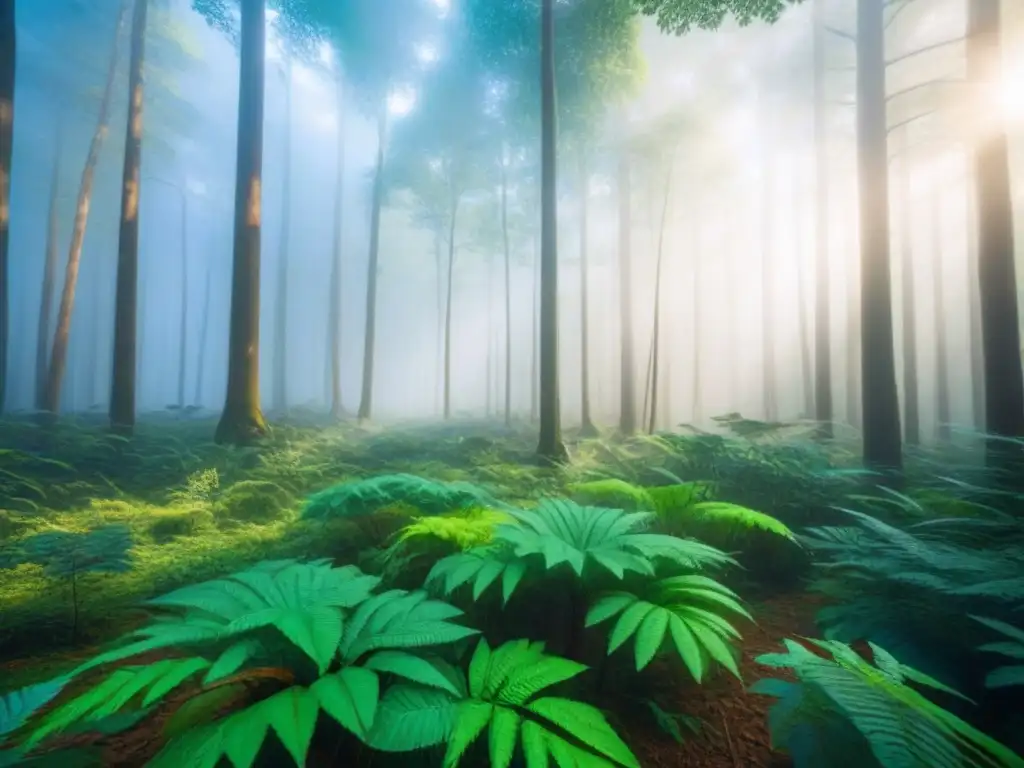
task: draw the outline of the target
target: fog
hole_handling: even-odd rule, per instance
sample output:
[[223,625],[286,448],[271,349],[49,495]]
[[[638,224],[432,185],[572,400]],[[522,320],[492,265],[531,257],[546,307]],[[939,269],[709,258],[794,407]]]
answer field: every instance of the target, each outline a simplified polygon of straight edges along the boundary
[[[815,176],[811,3],[789,9],[778,23],[668,37],[645,18],[640,41],[647,72],[638,94],[622,109],[609,110],[599,143],[610,147],[622,134],[663,147],[667,115],[677,127],[662,252],[659,426],[702,422],[726,412],[785,419],[807,416],[808,353],[813,354],[815,269]],[[152,412],[177,403],[183,365],[184,404],[219,410],[226,389],[238,92],[236,47],[181,0],[154,5],[149,36],[141,199],[138,410]],[[334,184],[340,124],[345,132],[341,361],[345,409],[357,410],[363,357],[371,180],[377,141],[374,119],[352,99],[339,112],[332,58],[326,49],[320,62],[291,61],[291,114],[286,109],[287,54],[272,18],[268,27],[263,179],[260,373],[265,407],[272,399],[278,266],[287,258],[287,403],[322,408],[328,401],[328,280],[336,220]],[[914,316],[923,436],[936,429],[936,269],[941,276],[954,423],[972,424],[970,277],[971,208],[965,150],[974,126],[952,82],[922,87],[928,81],[964,77],[962,42],[912,56],[889,67],[889,107],[897,370],[902,388],[903,258],[909,253],[915,276]],[[18,81],[11,212],[12,329],[8,409],[33,408],[39,307],[45,258],[51,171],[58,160],[58,299],[79,185],[108,65],[118,3],[100,12],[68,0],[34,0],[18,17]],[[434,238],[396,194],[382,211],[374,383],[374,419],[434,417],[441,411],[438,267]],[[119,210],[127,100],[127,39],[125,33],[106,140],[98,164],[73,316],[63,410],[107,409],[110,393]],[[852,44],[840,34],[828,35],[828,217],[834,398],[837,419],[852,421],[859,355],[856,327],[857,211]],[[457,233],[452,303],[452,401],[455,414],[498,413],[504,401],[505,329],[500,239],[490,248]],[[590,387],[594,422],[614,423],[619,406],[618,228],[614,157],[598,151],[588,191]],[[559,173],[559,349],[563,423],[571,427],[581,420],[579,198],[575,158],[565,151]],[[632,241],[636,375],[642,405],[652,337],[658,245],[668,166],[661,156],[633,163]],[[527,232],[515,242],[511,280],[512,407],[517,416],[529,416],[533,394],[536,232]],[[1007,6],[1005,87],[990,95],[1010,119],[1019,261],[1024,234],[1024,141],[1024,9]],[[889,29],[889,59],[963,34],[962,2],[930,0],[927,12],[907,11]],[[764,280],[773,295],[775,413],[765,412]],[[389,99],[395,126],[422,109],[414,74]],[[853,28],[853,3],[830,3],[827,25],[840,32]],[[283,232],[287,120],[291,130],[291,200],[288,233]],[[421,42],[424,71],[445,53],[443,43]],[[78,8],[53,22],[56,6]]]

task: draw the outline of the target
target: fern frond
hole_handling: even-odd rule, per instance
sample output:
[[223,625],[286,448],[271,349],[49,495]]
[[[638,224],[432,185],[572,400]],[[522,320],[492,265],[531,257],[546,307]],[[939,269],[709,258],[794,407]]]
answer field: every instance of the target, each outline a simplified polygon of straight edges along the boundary
[[475,601],[500,577],[501,581],[503,602],[506,604],[524,576],[526,569],[525,562],[508,557],[507,553],[491,548],[482,548],[449,556],[438,561],[432,568],[428,575],[425,583],[428,588],[438,588],[446,596],[450,595],[457,589],[466,584],[472,584],[472,596]]
[[483,507],[496,507],[500,504],[485,489],[466,483],[446,483],[410,474],[401,473],[382,475],[360,480],[349,481],[332,486],[309,497],[302,513],[304,517],[312,519],[326,519],[336,517],[346,517],[371,513],[384,507],[400,503],[405,504],[426,515]]

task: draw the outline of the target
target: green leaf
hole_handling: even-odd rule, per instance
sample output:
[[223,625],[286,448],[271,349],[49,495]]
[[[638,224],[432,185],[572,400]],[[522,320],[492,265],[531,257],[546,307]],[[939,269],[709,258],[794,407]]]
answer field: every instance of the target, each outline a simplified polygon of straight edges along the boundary
[[371,656],[363,665],[365,668],[388,673],[404,678],[409,681],[446,690],[454,696],[459,696],[461,692],[444,671],[428,659],[401,651],[380,651]]
[[373,725],[366,740],[369,746],[385,752],[406,752],[432,747],[450,740],[456,717],[457,703],[450,695],[439,689],[400,684],[389,687],[381,699]]
[[310,689],[322,709],[344,728],[365,741],[374,721],[379,702],[379,681],[377,675],[372,671],[358,667],[345,667],[336,673],[327,675],[317,680]]

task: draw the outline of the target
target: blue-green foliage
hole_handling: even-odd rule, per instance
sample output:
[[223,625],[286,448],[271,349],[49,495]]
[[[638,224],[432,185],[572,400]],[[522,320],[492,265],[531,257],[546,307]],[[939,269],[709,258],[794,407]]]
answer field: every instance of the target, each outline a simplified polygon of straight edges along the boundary
[[47,531],[33,535],[23,540],[6,555],[5,562],[0,564],[9,567],[22,563],[32,563],[42,566],[45,573],[54,577],[69,578],[86,573],[121,573],[131,569],[130,551],[133,545],[130,529],[124,524],[111,524],[98,527],[83,533],[64,531]]
[[384,507],[399,504],[411,507],[421,514],[428,515],[484,506],[498,506],[498,502],[484,489],[468,483],[445,483],[409,474],[402,473],[376,476],[368,479],[347,481],[330,487],[309,497],[303,512],[304,517],[312,519],[325,519],[337,517],[349,517],[371,513]]

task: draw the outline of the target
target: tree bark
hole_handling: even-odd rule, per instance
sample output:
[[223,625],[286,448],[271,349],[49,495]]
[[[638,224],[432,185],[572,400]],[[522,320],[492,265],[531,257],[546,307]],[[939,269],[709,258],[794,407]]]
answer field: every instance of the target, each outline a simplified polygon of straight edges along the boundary
[[4,413],[8,383],[8,353],[10,329],[9,241],[10,203],[10,188],[13,152],[14,108],[16,63],[16,43],[15,0],[0,0],[0,413]]
[[58,127],[50,190],[44,268],[42,281],[36,345],[36,373],[34,406],[38,410],[44,410],[47,377],[48,355],[52,341],[51,336],[52,314],[59,254],[59,183],[61,168],[61,132]]
[[55,416],[60,409],[61,388],[66,367],[71,321],[81,257],[89,211],[96,167],[101,149],[108,132],[108,119],[113,87],[120,49],[121,33],[130,5],[128,1],[124,0],[121,5],[115,27],[111,56],[100,106],[96,129],[91,141],[82,174],[78,193],[75,218],[73,227],[56,327],[47,375],[47,383],[43,409]]
[[626,436],[636,433],[635,349],[633,336],[632,271],[631,242],[632,238],[631,217],[632,211],[630,161],[627,149],[622,148],[619,153],[617,174],[619,239],[618,246],[619,277],[620,341],[620,409],[619,432]]
[[589,302],[588,235],[588,222],[589,168],[585,149],[581,148],[579,152],[580,213],[579,217],[580,287],[581,357],[581,436],[586,437],[594,437],[599,433],[592,421],[591,412],[589,370],[589,322],[588,318]]
[[934,258],[932,264],[933,318],[936,349],[935,363],[937,438],[944,443],[951,439],[951,401],[948,356],[948,339],[946,321],[946,312],[943,247],[941,228],[941,199],[938,191],[934,190],[931,194],[930,224],[932,228],[932,238]]
[[214,438],[219,443],[245,444],[261,437],[268,431],[260,406],[259,376],[261,217],[261,191],[264,101],[265,32],[265,0],[243,0],[241,7],[241,35],[234,237],[227,391],[225,405]]
[[501,174],[501,219],[504,260],[504,298],[505,320],[505,361],[504,402],[504,422],[507,427],[511,425],[512,359],[512,332],[511,309],[512,296],[511,277],[511,251],[509,241],[507,191],[507,169],[503,158]]
[[372,414],[372,405],[376,327],[376,313],[378,288],[380,225],[381,210],[383,203],[383,179],[385,146],[387,129],[387,111],[386,100],[382,100],[378,117],[378,140],[374,180],[372,192],[369,253],[363,362],[360,403],[357,416],[359,420],[369,420]]
[[901,131],[898,203],[900,212],[901,298],[903,362],[904,438],[907,445],[919,445],[921,440],[917,343],[916,290],[916,279],[911,231],[911,205],[909,145],[906,127]]
[[860,0],[857,9],[857,46],[858,52],[856,109],[861,275],[861,304],[860,308],[863,438],[864,462],[869,468],[884,472],[902,471],[902,454],[899,405],[896,381],[893,330],[891,273],[884,28],[884,0]]
[[112,430],[131,435],[134,428],[136,412],[136,363],[137,329],[139,216],[141,184],[141,165],[143,126],[145,40],[148,0],[135,0],[131,32],[128,93],[129,103],[123,163],[122,192],[116,283],[112,376],[109,416]]
[[1024,376],[1021,365],[1021,344],[1015,263],[1014,223],[1009,166],[1009,154],[1005,120],[985,101],[990,90],[1002,84],[1000,0],[970,0],[968,10],[967,75],[975,89],[976,107],[975,114],[992,118],[991,123],[981,120],[980,133],[975,140],[973,157],[978,240],[978,262],[982,340],[983,345],[986,431],[996,439],[989,440],[986,447],[986,461],[992,468],[1007,469],[1007,463],[1018,463],[1021,458],[1020,443],[1012,441],[1024,437]]
[[291,122],[292,108],[292,68],[291,57],[286,55],[285,61],[284,154],[282,190],[282,225],[278,255],[275,309],[274,361],[273,369],[274,381],[273,387],[275,410],[281,413],[285,412],[288,406],[287,389],[287,312],[288,290],[288,250],[291,231],[291,182],[292,170],[291,166],[292,144]]
[[814,120],[815,172],[815,283],[814,310],[814,402],[818,437],[826,439],[833,437],[833,414],[831,345],[831,288],[829,254],[829,193],[827,124],[825,111],[827,98],[825,86],[826,68],[826,37],[824,0],[814,0],[813,56],[814,60]]
[[335,193],[335,217],[331,268],[329,280],[328,313],[328,338],[330,408],[331,418],[340,419],[345,415],[341,384],[342,303],[342,270],[345,156],[344,87],[343,75],[339,73],[337,87],[338,126]]
[[561,435],[558,358],[558,268],[557,245],[557,128],[555,62],[554,0],[541,0],[541,141],[542,163],[541,198],[540,365],[540,415],[538,455],[544,462],[555,463],[565,461],[568,457]]

